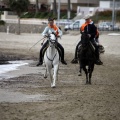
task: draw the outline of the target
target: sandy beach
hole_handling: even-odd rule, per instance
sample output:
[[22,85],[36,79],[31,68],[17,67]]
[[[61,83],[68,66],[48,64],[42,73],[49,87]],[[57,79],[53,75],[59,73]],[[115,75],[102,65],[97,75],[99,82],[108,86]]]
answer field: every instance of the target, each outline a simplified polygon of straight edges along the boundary
[[41,45],[41,40],[36,46],[32,47],[38,40],[42,39],[41,34],[24,34],[18,35],[12,34],[0,33],[0,55],[4,55],[5,58],[9,60],[21,60],[27,62],[28,64],[21,66],[16,70],[5,73],[3,75],[14,76],[10,78],[4,78],[0,80],[0,120],[120,120],[120,67],[120,31],[116,34],[109,34],[103,32],[100,36],[100,41],[105,48],[105,53],[101,55],[101,59],[105,65],[99,66],[95,65],[95,67],[92,78],[92,85],[85,85],[85,74],[78,76],[79,72],[79,64],[71,64],[71,60],[73,59],[74,55],[75,48],[80,38],[79,34],[75,32],[71,32],[70,34],[65,34],[59,41],[63,46],[65,50],[65,59],[68,64],[64,65],[60,63],[60,68],[59,68],[57,85],[55,89],[50,87],[50,82],[49,77],[46,79],[43,78],[43,74],[45,71],[44,65],[37,67],[36,66],[39,56],[39,52]]

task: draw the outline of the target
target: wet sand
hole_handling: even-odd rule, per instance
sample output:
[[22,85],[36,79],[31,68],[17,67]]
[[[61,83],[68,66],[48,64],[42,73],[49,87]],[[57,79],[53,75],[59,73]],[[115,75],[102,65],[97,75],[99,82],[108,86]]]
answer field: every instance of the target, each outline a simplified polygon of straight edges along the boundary
[[60,43],[64,46],[65,50],[65,58],[68,64],[67,66],[63,65],[60,62],[60,67],[58,76],[59,80],[57,82],[57,87],[54,89],[50,87],[49,77],[46,79],[43,78],[43,73],[45,69],[43,65],[39,67],[36,67],[36,63],[38,62],[38,59],[40,44],[38,44],[29,51],[29,48],[39,40],[43,37],[38,34],[25,34],[19,35],[0,33],[0,53],[5,55],[9,58],[12,59],[16,58],[24,60],[32,60],[30,64],[20,67],[20,69],[16,71],[12,71],[6,74],[13,75],[18,75],[12,78],[0,80],[0,120],[119,120],[120,118],[119,112],[120,108],[120,79],[119,81],[120,75],[120,39],[119,41],[120,36],[110,36],[106,34],[100,34],[100,40],[104,47],[105,45],[105,53],[101,54],[101,58],[104,63],[104,66],[95,66],[95,69],[93,73],[92,80],[92,85],[85,85],[85,74],[78,76],[79,72],[79,65],[70,63],[74,56],[75,47],[78,41],[80,36],[71,34],[64,35],[60,41]]

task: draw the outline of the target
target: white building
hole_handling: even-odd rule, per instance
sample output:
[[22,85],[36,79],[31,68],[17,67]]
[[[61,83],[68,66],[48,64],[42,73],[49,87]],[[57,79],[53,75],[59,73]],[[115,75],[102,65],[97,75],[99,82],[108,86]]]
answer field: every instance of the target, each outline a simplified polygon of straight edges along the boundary
[[98,8],[99,7],[86,7],[78,6],[77,9],[77,15],[79,16],[83,16],[88,15],[93,16]]
[[120,10],[120,0],[118,1],[119,0],[114,0],[114,3],[113,0],[112,1],[108,0],[110,1],[106,0],[108,1],[102,0],[99,2],[99,8],[101,8],[103,10],[112,10],[115,5],[115,9],[118,10]]

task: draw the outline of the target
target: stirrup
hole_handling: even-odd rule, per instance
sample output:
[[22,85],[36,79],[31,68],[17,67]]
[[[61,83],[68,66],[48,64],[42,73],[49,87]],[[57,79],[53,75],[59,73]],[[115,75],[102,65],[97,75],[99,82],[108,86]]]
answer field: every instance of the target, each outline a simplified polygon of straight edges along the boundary
[[73,59],[71,62],[71,63],[76,64],[78,63],[78,60],[77,59]]
[[44,62],[39,62],[36,66],[42,65],[43,63]]
[[63,64],[67,65],[66,61],[62,60],[61,59],[62,64]]
[[94,63],[97,65],[104,65],[102,64],[104,63],[99,60],[98,60]]

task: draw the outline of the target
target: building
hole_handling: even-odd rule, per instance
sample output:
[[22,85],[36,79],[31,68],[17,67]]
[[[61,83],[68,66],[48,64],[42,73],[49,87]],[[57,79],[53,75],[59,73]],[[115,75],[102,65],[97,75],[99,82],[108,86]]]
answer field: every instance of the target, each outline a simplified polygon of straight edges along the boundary
[[[71,5],[70,3],[71,10],[77,11],[77,6],[89,6],[94,7],[99,6],[99,0],[70,0]],[[38,5],[39,9],[40,9],[42,5],[47,5],[50,10],[53,10],[54,2],[54,0],[38,0]],[[68,8],[68,0],[60,0],[61,10],[67,10]],[[36,0],[30,0],[31,4],[34,5],[36,4]],[[59,0],[56,0],[56,3],[58,9],[58,6]]]
[[[70,0],[70,9],[76,12],[77,12],[77,6],[85,6],[90,7],[88,6],[94,7],[99,6],[99,0]],[[53,10],[54,2],[54,0],[38,0],[38,10],[41,11],[46,11],[46,10],[48,11]],[[17,16],[12,14],[12,12],[10,12],[6,11],[2,14],[1,19],[5,20],[6,19],[11,19],[15,18],[13,19],[17,18]],[[68,0],[60,0],[60,9],[63,10],[67,11],[68,7]],[[29,7],[29,11],[35,11],[36,9],[36,0],[30,0],[30,4],[31,3]],[[4,2],[0,1],[0,6],[2,7],[6,7],[6,5],[2,3]],[[56,0],[56,3],[58,9],[58,6],[59,0]]]
[[[98,10],[100,11],[103,10],[109,10],[107,9],[111,10],[113,7],[113,0],[70,0],[70,8],[71,10],[76,12],[78,16],[79,15],[84,15],[88,14],[93,15],[97,9]],[[38,0],[38,10],[41,11],[49,11],[53,10],[54,6],[54,0]],[[63,10],[67,11],[68,9],[68,0],[60,0],[60,9]],[[15,16],[10,12],[5,11],[2,16],[1,18],[4,19],[10,18],[8,19],[14,18],[18,18]],[[29,11],[33,11],[33,13],[36,9],[36,0],[30,0],[30,4],[31,3],[29,7]],[[115,2],[115,9],[120,9],[120,0],[114,0]],[[5,8],[6,6],[1,0],[0,3],[0,8]],[[59,0],[56,0],[56,3],[58,9],[58,6]]]
[[102,10],[112,10],[114,7],[116,10],[120,10],[120,0],[113,0],[115,1],[111,0],[103,0],[105,1],[101,0],[99,3],[99,8]]

